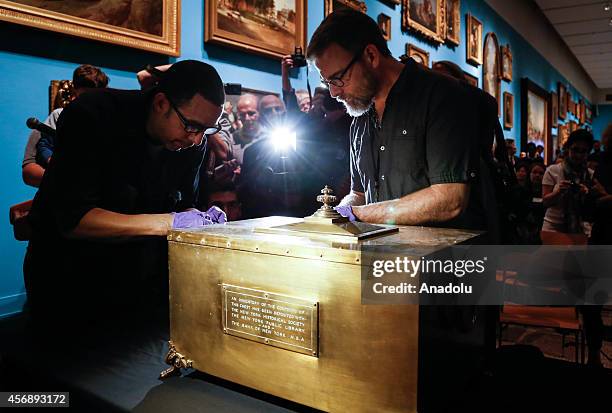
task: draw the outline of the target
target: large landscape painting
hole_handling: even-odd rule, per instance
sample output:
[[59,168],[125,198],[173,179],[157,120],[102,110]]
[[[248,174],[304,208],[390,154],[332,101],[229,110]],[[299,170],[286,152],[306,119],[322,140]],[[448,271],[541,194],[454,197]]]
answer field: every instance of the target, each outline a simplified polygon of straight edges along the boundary
[[112,43],[173,55],[179,55],[178,24],[178,0],[18,0],[10,1],[0,0],[0,19],[16,23]]
[[295,46],[304,46],[304,23],[305,17],[303,0],[206,0],[207,31],[205,40],[237,47],[259,53],[280,57],[293,51]]

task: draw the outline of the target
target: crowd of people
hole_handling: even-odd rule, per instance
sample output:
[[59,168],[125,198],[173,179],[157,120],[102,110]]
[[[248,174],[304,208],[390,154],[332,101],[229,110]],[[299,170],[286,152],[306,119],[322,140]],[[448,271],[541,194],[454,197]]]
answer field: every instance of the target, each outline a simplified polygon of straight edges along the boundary
[[[61,309],[109,308],[102,303],[112,297],[115,308],[147,295],[143,283],[161,291],[154,295],[167,298],[167,244],[164,238],[171,229],[197,228],[208,224],[273,215],[306,216],[317,210],[316,194],[328,184],[342,200],[336,210],[352,222],[437,226],[488,231],[490,243],[540,244],[542,231],[582,233],[596,243],[610,243],[611,214],[607,213],[612,197],[611,154],[607,144],[612,128],[608,127],[596,152],[592,133],[582,129],[572,132],[556,163],[543,165],[543,148],[528,143],[525,157],[517,157],[515,141],[503,141],[495,99],[467,82],[461,69],[450,62],[437,62],[431,71],[410,60],[398,61],[391,54],[376,22],[363,13],[342,9],[327,16],[311,37],[306,55],[320,73],[322,85],[313,94],[292,89],[289,75],[293,64],[291,55],[282,59],[282,94],[261,96],[247,93],[239,96],[235,108],[226,101],[223,82],[214,67],[190,59],[136,74],[143,90],[125,91],[106,88],[109,79],[98,69],[84,64],[75,71],[73,82],[79,96],[58,115],[57,110],[44,122],[57,130],[57,141],[32,134],[24,161],[24,182],[39,187],[29,217],[33,229],[23,269],[30,307],[40,313]],[[63,276],[48,278],[49,272]]]

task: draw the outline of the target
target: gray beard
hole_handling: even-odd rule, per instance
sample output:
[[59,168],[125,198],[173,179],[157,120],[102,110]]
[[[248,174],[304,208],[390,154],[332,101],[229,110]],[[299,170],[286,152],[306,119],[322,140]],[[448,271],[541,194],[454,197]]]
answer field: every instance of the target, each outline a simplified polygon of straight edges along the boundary
[[352,117],[359,117],[366,113],[370,109],[372,105],[372,100],[368,103],[361,101],[348,103],[347,101],[341,101],[344,105],[346,109],[348,115]]

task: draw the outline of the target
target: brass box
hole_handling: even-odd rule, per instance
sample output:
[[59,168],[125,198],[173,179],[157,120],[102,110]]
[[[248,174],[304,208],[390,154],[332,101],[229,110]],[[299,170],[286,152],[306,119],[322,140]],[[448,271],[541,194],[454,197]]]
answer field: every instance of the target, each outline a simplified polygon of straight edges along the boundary
[[294,218],[271,217],[212,226],[192,231],[173,231],[169,236],[170,302],[170,328],[173,350],[197,370],[292,401],[326,411],[357,412],[411,412],[417,410],[417,387],[419,363],[419,305],[361,305],[361,245],[405,245],[408,252],[412,248],[437,246],[441,248],[466,241],[476,236],[476,232],[418,227],[400,227],[399,232],[355,242],[304,236],[256,232],[255,228],[266,228],[302,221]]

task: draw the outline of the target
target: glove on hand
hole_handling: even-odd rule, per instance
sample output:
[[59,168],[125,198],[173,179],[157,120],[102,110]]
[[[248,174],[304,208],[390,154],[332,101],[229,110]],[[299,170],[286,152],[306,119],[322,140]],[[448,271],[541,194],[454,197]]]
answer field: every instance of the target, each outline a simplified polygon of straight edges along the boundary
[[350,222],[354,222],[359,220],[357,218],[354,214],[352,210],[352,206],[348,205],[344,205],[342,206],[338,206],[334,208],[338,213],[344,217],[348,218]]
[[173,213],[174,218],[173,220],[172,229],[182,229],[195,228],[218,223],[223,225],[226,221],[226,214],[219,208],[214,206],[203,212],[196,209],[183,212]]

